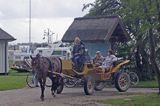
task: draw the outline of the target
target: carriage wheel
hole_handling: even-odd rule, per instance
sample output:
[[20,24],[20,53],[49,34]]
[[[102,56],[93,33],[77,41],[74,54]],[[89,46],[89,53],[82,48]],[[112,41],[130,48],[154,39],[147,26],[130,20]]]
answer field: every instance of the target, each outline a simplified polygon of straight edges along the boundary
[[52,86],[52,82],[50,78],[48,76],[46,79],[46,87],[51,87]]
[[35,88],[36,87],[35,84],[34,79],[32,73],[29,73],[26,78],[26,82],[29,87],[31,88]]
[[127,91],[130,85],[130,79],[129,75],[125,72],[120,72],[122,73],[117,73],[115,81],[115,87],[116,87],[118,91],[123,92]]
[[105,82],[96,82],[95,85],[94,89],[97,91],[102,91],[105,86]]
[[64,78],[64,83],[65,87],[70,88],[72,88],[76,86],[76,85],[74,80],[70,78]]
[[130,80],[131,81],[131,85],[137,85],[139,83],[139,79],[138,75],[134,72],[129,72]]
[[94,92],[94,80],[92,76],[87,76],[84,81],[84,91],[86,95],[92,95]]

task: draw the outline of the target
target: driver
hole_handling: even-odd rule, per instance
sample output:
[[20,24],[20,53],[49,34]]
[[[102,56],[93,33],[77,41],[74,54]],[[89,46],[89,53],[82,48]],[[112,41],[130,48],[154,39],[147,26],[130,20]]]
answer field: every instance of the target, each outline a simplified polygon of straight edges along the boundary
[[74,64],[74,69],[79,72],[80,72],[83,65],[85,61],[85,46],[81,41],[79,37],[75,37],[73,49],[72,54],[73,57],[72,60]]

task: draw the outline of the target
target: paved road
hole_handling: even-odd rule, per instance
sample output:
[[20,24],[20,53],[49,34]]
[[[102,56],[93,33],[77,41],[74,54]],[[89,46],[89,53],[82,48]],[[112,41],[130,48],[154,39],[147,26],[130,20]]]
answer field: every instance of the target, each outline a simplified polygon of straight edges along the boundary
[[139,88],[130,88],[127,92],[123,93],[118,92],[116,89],[112,88],[107,88],[102,91],[98,92],[95,92],[94,95],[90,96],[85,96],[82,88],[64,88],[64,90],[62,94],[55,96],[57,97],[52,97],[50,93],[50,88],[46,88],[45,95],[45,100],[46,101],[42,102],[39,97],[40,95],[40,88],[24,88],[22,89],[6,91],[0,91],[0,106],[105,106],[107,105],[99,104],[95,101],[103,99],[117,98],[121,97],[126,98],[132,95],[138,95],[136,94],[146,93],[157,92],[158,90],[159,89],[155,89],[147,88],[149,89]]

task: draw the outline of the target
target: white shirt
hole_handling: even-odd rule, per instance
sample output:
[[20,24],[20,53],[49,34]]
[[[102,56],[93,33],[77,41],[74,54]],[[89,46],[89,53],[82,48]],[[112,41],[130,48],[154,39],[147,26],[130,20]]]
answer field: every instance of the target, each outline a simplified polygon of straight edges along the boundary
[[107,56],[102,64],[102,66],[106,67],[107,68],[111,66],[114,61],[117,61],[118,58],[114,55],[110,55],[108,56]]

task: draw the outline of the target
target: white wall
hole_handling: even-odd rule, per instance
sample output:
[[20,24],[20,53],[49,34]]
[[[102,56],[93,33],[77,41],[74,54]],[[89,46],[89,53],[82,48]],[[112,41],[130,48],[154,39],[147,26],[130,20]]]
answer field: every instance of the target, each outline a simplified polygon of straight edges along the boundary
[[[0,73],[5,73],[5,59],[7,59],[6,62],[7,60],[7,65],[6,63],[7,67],[7,71],[8,73],[8,49],[7,47],[7,51],[5,55],[5,41],[3,40],[2,42],[0,39]],[[7,58],[4,57],[7,56]],[[7,46],[8,48],[8,43]]]

